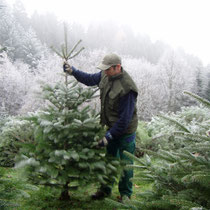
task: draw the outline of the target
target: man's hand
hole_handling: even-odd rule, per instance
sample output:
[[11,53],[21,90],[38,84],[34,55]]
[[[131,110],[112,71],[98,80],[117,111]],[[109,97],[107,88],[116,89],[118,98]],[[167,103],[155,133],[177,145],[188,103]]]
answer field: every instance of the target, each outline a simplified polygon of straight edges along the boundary
[[100,148],[105,147],[106,147],[111,140],[113,140],[113,137],[109,131],[107,131],[104,137],[100,140],[99,141],[97,146]]
[[72,73],[72,69],[70,65],[69,65],[67,61],[64,61],[63,65],[63,69],[65,73],[67,73],[71,75]]
[[108,139],[107,141],[106,137],[103,137],[98,143],[98,147],[104,147],[108,145]]

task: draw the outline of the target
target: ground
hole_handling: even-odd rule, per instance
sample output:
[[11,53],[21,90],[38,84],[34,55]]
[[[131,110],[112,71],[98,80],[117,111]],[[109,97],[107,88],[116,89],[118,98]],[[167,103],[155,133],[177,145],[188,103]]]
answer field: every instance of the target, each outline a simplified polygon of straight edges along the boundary
[[[51,187],[38,186],[38,190],[26,190],[30,194],[30,198],[22,198],[17,200],[16,202],[18,205],[11,209],[20,210],[39,210],[43,209],[48,210],[61,210],[70,209],[81,210],[88,209],[92,210],[96,209],[105,210],[115,209],[116,208],[111,208],[108,202],[104,200],[96,201],[91,201],[91,194],[97,191],[97,187],[93,184],[90,186],[85,186],[78,190],[70,192],[71,197],[70,201],[58,201],[59,192],[57,189],[49,188]],[[142,192],[151,187],[146,184],[136,182],[134,183],[132,199],[137,199],[136,196],[137,193]],[[20,175],[17,169],[7,169],[8,172],[6,176],[12,179],[18,179]],[[112,196],[111,194],[110,198],[116,201],[119,194],[117,185],[116,183],[113,187]],[[135,176],[138,176],[138,172],[134,172]]]

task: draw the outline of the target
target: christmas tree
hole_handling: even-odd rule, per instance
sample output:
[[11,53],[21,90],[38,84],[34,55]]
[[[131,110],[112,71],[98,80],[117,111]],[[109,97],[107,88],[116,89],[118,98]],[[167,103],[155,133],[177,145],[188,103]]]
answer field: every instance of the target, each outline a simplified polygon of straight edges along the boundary
[[[152,190],[144,192],[138,194],[140,199],[138,200],[129,201],[121,205],[121,207],[137,209],[210,209],[210,163],[210,133],[209,135],[210,121],[209,112],[210,104],[208,101],[194,94],[186,92],[189,96],[190,95],[203,104],[199,109],[197,107],[193,108],[198,112],[189,113],[187,109],[182,113],[184,120],[189,124],[181,124],[182,120],[175,118],[175,114],[171,114],[171,116],[161,117],[165,122],[165,126],[170,128],[170,136],[167,132],[165,143],[168,141],[169,146],[165,146],[166,149],[162,148],[157,151],[145,150],[145,156],[141,159],[135,157],[129,153],[125,152],[127,156],[135,160],[136,165],[126,166],[129,168],[135,168],[139,170],[138,177],[134,177],[134,181],[138,180],[142,182],[152,183]],[[115,202],[109,200],[109,204],[116,204]],[[163,121],[159,119],[159,123],[163,126]],[[192,107],[188,109],[192,111]],[[204,117],[201,116],[205,113]]]
[[30,179],[39,184],[56,186],[61,188],[62,191],[60,199],[69,199],[69,195],[68,192],[71,188],[82,187],[89,183],[97,183],[106,184],[106,180],[110,179],[113,180],[117,177],[117,166],[119,165],[119,161],[105,157],[105,149],[97,149],[98,140],[104,136],[104,130],[99,123],[99,116],[86,102],[93,98],[96,90],[87,88],[85,89],[78,85],[78,83],[74,81],[70,81],[66,84],[58,83],[54,86],[47,84],[43,86],[43,97],[48,102],[45,109],[36,113],[32,113],[27,119],[34,125],[34,141],[25,143],[21,151],[22,155],[21,157],[22,161],[18,165],[27,165],[27,169]]
[[[96,113],[94,109],[87,103],[96,97],[97,88],[84,88],[78,84],[75,80],[68,80],[68,75],[64,74],[65,80],[61,81],[54,85],[50,84],[42,84],[42,95],[46,105],[43,109],[36,113],[32,113],[26,118],[34,127],[34,136],[32,141],[23,143],[19,160],[18,166],[26,166],[26,171],[30,180],[38,184],[54,186],[61,189],[60,200],[66,200],[70,199],[69,191],[80,187],[84,187],[89,183],[107,184],[111,183],[117,178],[118,172],[119,161],[115,159],[105,156],[105,149],[98,148],[98,141],[104,136],[105,132],[104,128],[100,124],[99,113]],[[57,55],[66,61],[73,58],[79,54],[85,48],[81,48],[78,52],[74,53],[75,50],[81,41],[80,41],[70,50],[68,50],[67,30],[64,26],[65,43],[61,47],[61,52],[53,48]]]

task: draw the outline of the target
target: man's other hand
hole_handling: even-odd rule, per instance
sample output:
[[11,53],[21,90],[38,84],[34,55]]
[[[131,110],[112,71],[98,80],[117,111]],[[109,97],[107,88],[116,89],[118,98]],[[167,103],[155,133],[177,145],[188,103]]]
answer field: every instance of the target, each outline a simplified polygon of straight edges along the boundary
[[107,141],[106,137],[103,137],[98,143],[99,148],[100,147],[104,147],[108,145],[108,139]]

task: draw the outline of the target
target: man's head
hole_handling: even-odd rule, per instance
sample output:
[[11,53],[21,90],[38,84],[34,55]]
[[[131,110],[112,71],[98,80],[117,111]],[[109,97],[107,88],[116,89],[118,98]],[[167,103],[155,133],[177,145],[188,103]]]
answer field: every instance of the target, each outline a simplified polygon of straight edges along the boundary
[[99,70],[104,70],[106,75],[109,76],[113,76],[119,74],[121,71],[121,58],[117,55],[113,53],[109,54],[107,54],[103,59],[102,61],[97,68],[101,69]]

